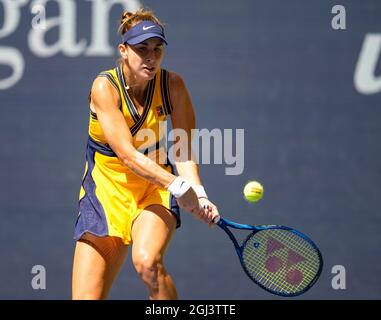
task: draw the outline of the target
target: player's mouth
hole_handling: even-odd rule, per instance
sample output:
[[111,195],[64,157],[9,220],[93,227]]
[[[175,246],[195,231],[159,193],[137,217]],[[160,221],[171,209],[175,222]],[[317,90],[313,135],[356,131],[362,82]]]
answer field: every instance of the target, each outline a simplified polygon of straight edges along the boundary
[[142,68],[144,69],[142,70],[145,70],[149,72],[153,72],[155,69],[155,67],[150,67],[146,66]]

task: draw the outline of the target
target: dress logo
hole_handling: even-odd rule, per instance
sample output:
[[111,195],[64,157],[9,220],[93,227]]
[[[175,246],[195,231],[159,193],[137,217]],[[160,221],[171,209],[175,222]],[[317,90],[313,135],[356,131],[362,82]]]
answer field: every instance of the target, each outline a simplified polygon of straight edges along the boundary
[[156,107],[156,112],[158,116],[162,116],[164,113],[163,106],[161,105]]

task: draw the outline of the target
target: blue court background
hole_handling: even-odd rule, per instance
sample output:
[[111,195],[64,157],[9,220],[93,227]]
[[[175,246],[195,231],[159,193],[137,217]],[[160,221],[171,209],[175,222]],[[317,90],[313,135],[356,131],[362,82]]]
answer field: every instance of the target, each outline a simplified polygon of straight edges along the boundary
[[[381,2],[376,0],[352,1],[264,1],[201,1],[147,0],[142,3],[153,10],[165,22],[168,41],[164,66],[181,74],[187,83],[196,110],[199,128],[245,129],[245,169],[239,176],[225,176],[225,165],[201,165],[201,174],[210,198],[218,205],[222,215],[236,221],[253,224],[282,224],[294,227],[311,236],[320,247],[326,262],[319,283],[299,299],[381,299],[381,254],[380,250],[381,202],[380,192],[381,168],[381,91],[366,95],[357,91],[354,85],[354,72],[365,36],[370,33],[381,35]],[[118,55],[90,57],[83,54],[71,58],[60,52],[48,58],[37,57],[30,49],[27,38],[33,16],[30,11],[31,0],[25,2],[17,29],[10,35],[0,38],[0,49],[6,46],[19,49],[25,61],[25,70],[22,79],[9,89],[0,90],[0,299],[69,299],[71,288],[71,267],[74,247],[73,228],[77,213],[77,198],[84,165],[88,118],[87,95],[93,79],[98,72],[114,65]],[[241,269],[232,246],[222,231],[208,227],[183,212],[183,224],[176,234],[166,257],[166,266],[174,278],[181,299],[282,299],[267,293],[249,281]],[[146,299],[145,290],[128,259],[111,293],[111,299]],[[91,39],[91,1],[74,1],[76,9],[76,39]],[[248,204],[242,197],[242,186],[250,179],[261,181],[265,188],[265,198],[256,204]],[[332,8],[337,3],[346,7],[346,30],[333,30],[331,26]],[[46,290],[32,290],[33,265],[43,265],[47,270]],[[331,267],[342,264],[346,269],[346,290],[333,290]],[[122,6],[117,3],[110,12],[109,44],[117,46],[116,29]],[[58,15],[59,1],[47,1],[47,19]],[[57,41],[58,27],[47,33],[46,42],[52,44]],[[0,64],[0,79],[7,77],[12,70]],[[4,1],[0,1],[0,29],[4,23]],[[381,57],[374,74],[381,76]]]

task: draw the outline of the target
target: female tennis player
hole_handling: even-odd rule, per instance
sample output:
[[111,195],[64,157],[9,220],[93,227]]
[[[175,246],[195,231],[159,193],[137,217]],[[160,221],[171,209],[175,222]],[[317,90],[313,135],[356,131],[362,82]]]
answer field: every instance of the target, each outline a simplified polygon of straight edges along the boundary
[[[163,258],[176,228],[180,226],[179,207],[189,212],[209,225],[219,214],[215,205],[209,200],[200,180],[197,163],[191,159],[191,131],[195,125],[195,118],[190,97],[185,84],[180,75],[160,68],[166,42],[162,24],[151,11],[141,9],[134,13],[125,12],[122,17],[120,28],[122,43],[118,46],[121,57],[120,63],[116,68],[102,72],[94,80],[89,98],[90,109],[89,134],[86,155],[86,166],[80,191],[79,212],[75,229],[76,245],[73,266],[72,299],[106,299],[114,281],[126,258],[129,244],[131,248],[133,264],[148,290],[148,299],[177,299],[178,295],[172,279],[163,265]],[[186,133],[186,138],[179,139],[176,144],[175,166],[179,175],[176,176],[166,154],[162,124],[170,114],[172,128]]]

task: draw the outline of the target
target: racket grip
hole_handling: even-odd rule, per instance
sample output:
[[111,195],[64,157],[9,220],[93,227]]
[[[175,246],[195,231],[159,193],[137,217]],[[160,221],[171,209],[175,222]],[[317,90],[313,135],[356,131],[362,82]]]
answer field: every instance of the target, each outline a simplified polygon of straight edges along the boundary
[[213,223],[218,224],[218,223],[220,220],[220,216],[218,216],[213,219]]

